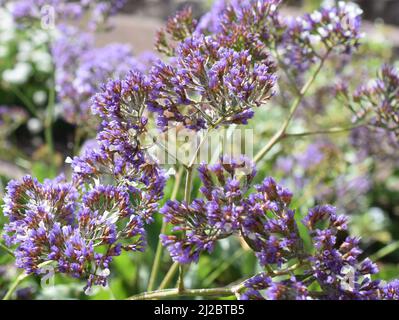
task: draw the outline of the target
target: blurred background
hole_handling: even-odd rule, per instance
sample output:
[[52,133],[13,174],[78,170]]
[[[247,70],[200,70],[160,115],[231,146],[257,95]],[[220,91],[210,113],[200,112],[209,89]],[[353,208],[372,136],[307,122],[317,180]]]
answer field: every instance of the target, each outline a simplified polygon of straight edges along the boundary
[[[211,6],[212,0],[193,0],[189,1],[179,0],[128,0],[126,5],[120,15],[114,19],[116,28],[114,32],[100,40],[106,42],[115,37],[114,39],[128,41],[132,43],[138,51],[152,49],[152,39],[149,35],[154,34],[159,27],[166,21],[168,17],[178,10],[188,5],[192,7],[196,16],[199,17]],[[370,24],[385,24],[395,26],[399,26],[399,0],[358,0],[353,2],[357,2],[364,12],[363,18]],[[291,13],[313,10],[319,8],[322,3],[327,1],[319,0],[289,0],[285,2],[291,7],[286,9]],[[389,40],[399,47],[399,36],[395,29],[387,28],[389,31]],[[144,33],[138,32],[133,40],[126,28],[128,26]],[[334,0],[326,2],[334,3]]]

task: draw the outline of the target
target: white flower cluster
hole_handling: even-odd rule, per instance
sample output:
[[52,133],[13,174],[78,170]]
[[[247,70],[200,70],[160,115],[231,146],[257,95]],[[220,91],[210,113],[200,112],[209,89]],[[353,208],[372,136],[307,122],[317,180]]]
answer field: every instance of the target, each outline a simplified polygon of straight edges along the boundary
[[4,8],[0,8],[0,59],[3,63],[0,63],[0,80],[7,85],[19,85],[27,83],[30,77],[36,72],[48,74],[52,71],[52,60],[48,47],[50,39],[53,35],[47,30],[43,30],[39,28],[19,28],[14,21],[10,12]]

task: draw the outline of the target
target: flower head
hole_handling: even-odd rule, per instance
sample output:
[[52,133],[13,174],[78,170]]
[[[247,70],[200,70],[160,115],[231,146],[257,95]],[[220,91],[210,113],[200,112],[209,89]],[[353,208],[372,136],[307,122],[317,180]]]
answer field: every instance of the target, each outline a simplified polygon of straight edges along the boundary
[[167,247],[173,259],[181,263],[188,263],[194,261],[198,261],[199,256],[202,251],[206,251],[211,252],[215,245],[216,241],[239,231],[244,208],[243,198],[255,174],[255,169],[248,159],[243,158],[236,160],[224,157],[216,164],[212,166],[203,164],[198,168],[199,175],[203,185],[200,190],[206,199],[196,199],[190,205],[185,202],[173,201],[168,201],[161,211],[164,216],[165,221],[171,223],[174,227],[174,231],[185,231],[185,236],[182,238],[177,235],[161,235],[162,244]]
[[5,199],[4,212],[9,220],[5,227],[5,238],[8,245],[16,245],[16,266],[25,269],[27,273],[40,273],[44,262],[53,262],[58,271],[78,278],[84,278],[88,281],[88,285],[97,284],[105,285],[109,273],[108,269],[113,257],[121,254],[121,250],[133,251],[142,250],[145,245],[144,231],[142,219],[130,208],[129,195],[126,189],[109,186],[98,186],[86,193],[80,202],[80,194],[81,190],[72,184],[65,182],[63,177],[41,183],[27,175],[21,182],[11,181],[7,189],[8,193]]
[[371,82],[371,84],[367,86],[362,86],[358,88],[354,95],[354,102],[358,104],[360,108],[359,116],[363,118],[370,115],[370,121],[371,125],[381,128],[393,133],[398,137],[399,135],[399,94],[398,90],[399,84],[399,71],[393,67],[386,65],[384,65],[379,73],[378,78]]
[[287,27],[282,36],[281,46],[284,51],[283,58],[286,69],[287,68],[302,72],[306,70],[328,52],[334,51],[340,54],[344,53],[347,54],[351,53],[359,44],[362,34],[360,30],[362,10],[355,3],[347,3],[341,1],[335,6],[329,6],[323,7],[319,10],[301,17],[286,19],[285,23]]
[[219,43],[211,37],[195,36],[183,40],[176,49],[176,57],[170,65],[160,62],[151,70],[151,81],[153,90],[151,94],[152,102],[151,108],[159,114],[158,122],[164,130],[168,122],[182,123],[187,128],[197,130],[222,124],[245,123],[253,116],[253,108],[264,104],[270,99],[273,93],[272,89],[276,80],[274,64],[270,61],[265,59],[262,63],[254,63],[249,52],[245,50],[236,51],[226,47],[221,47]]

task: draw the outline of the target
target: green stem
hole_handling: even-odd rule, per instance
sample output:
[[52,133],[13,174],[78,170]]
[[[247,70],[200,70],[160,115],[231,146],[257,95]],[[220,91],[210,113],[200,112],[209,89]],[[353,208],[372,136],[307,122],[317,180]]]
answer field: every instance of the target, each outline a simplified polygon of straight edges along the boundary
[[23,273],[19,275],[9,288],[7,292],[3,298],[3,300],[10,300],[10,299],[12,295],[15,291],[19,285],[25,278],[29,277],[30,274]]
[[260,161],[280,140],[284,138],[287,129],[297,109],[301,103],[304,97],[310,88],[321,70],[328,55],[330,51],[328,51],[311,77],[303,87],[300,91],[298,96],[293,103],[291,107],[287,118],[281,127],[266,145],[255,155],[254,162],[256,163]]
[[[24,272],[20,274],[11,285],[3,298],[3,300],[10,300],[10,299],[12,295],[20,284],[27,278],[33,274],[31,273],[28,274]],[[39,269],[53,262],[51,261],[47,261],[38,265],[38,269]]]
[[159,290],[165,289],[173,279],[178,269],[180,263],[174,262],[168,271],[166,275],[162,281],[158,289]]
[[[210,126],[206,133],[202,139],[194,155],[189,164],[185,166],[186,172],[186,179],[184,193],[184,200],[188,203],[190,202],[193,173],[193,169],[195,161],[198,155],[198,153],[203,145],[211,130],[215,129],[222,121],[221,119]],[[161,283],[160,288],[161,289],[165,288],[172,280],[178,269],[179,271],[178,287],[181,291],[184,287],[183,274],[183,267],[180,267],[178,263],[174,263],[170,268],[165,277]]]
[[[186,170],[186,179],[184,193],[184,200],[188,205],[190,202],[192,188],[193,170],[193,164],[190,165],[192,166],[187,167]],[[179,292],[183,292],[184,290],[184,267],[183,265],[179,265],[178,271],[179,270],[178,284],[178,288]]]
[[377,261],[399,249],[399,241],[396,241],[389,244],[383,248],[378,251],[370,257],[371,260],[376,261]]
[[17,96],[17,98],[21,100],[22,102],[27,108],[31,113],[33,115],[37,118],[39,118],[39,116],[37,112],[36,107],[30,100],[29,98],[25,96],[25,95],[18,87],[12,86],[10,88],[13,93]]
[[55,153],[52,128],[53,129],[54,114],[55,100],[55,92],[54,83],[52,83],[50,87],[48,101],[48,106],[47,104],[45,123],[44,122],[45,130],[45,140],[49,151],[50,157],[50,165],[53,171],[53,174],[55,174],[55,168],[54,163],[55,157]]
[[203,283],[203,287],[207,287],[209,286],[222,274],[238,259],[243,255],[245,254],[245,250],[241,249],[237,251],[231,257],[219,265],[215,270],[208,274],[205,278],[206,279]]
[[190,202],[191,195],[191,191],[193,174],[193,166],[186,168],[186,177],[184,193],[184,199],[188,205],[189,201]]
[[[209,296],[237,296],[245,287],[246,280],[236,285],[232,285],[225,287],[221,288],[199,289],[188,289],[182,288],[166,289],[162,289],[150,292],[146,292],[138,294],[127,299],[130,300],[141,300],[160,299],[178,297],[196,297],[200,296],[204,297]],[[275,271],[271,270],[268,274],[269,276],[273,277],[290,274],[297,269],[302,266],[304,262],[300,262],[286,269]],[[175,262],[174,266],[179,266],[179,264]]]
[[2,249],[6,252],[13,257],[15,257],[14,253],[6,246],[2,243],[0,241],[0,248]]
[[178,278],[177,288],[179,292],[183,292],[185,291],[184,278],[184,265],[180,264],[179,265],[178,269],[179,273]]
[[178,288],[172,289],[159,290],[155,291],[142,293],[128,298],[128,300],[146,300],[164,298],[183,297],[195,297],[200,296],[204,297],[209,296],[231,296],[235,295],[234,288],[230,287],[231,288],[222,288],[200,289],[189,289],[179,290]]
[[355,126],[343,128],[334,128],[323,130],[319,130],[306,132],[294,133],[286,133],[285,136],[286,138],[293,137],[301,137],[313,135],[326,134],[335,134],[344,133],[363,126],[364,125],[358,125],[360,126]]
[[[147,289],[147,291],[152,291],[158,274],[161,262],[163,248],[162,244],[160,240],[158,240],[154,261]],[[173,191],[172,192],[171,199],[172,201],[176,199],[180,184],[181,178],[183,172],[183,168],[182,166],[176,174]],[[166,234],[167,224],[163,218],[160,234]]]

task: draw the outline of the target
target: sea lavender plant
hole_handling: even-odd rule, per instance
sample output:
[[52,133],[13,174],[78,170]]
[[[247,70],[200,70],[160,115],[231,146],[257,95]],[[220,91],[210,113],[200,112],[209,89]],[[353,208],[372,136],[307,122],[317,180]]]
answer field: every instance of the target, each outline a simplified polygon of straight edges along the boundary
[[9,217],[10,223],[5,226],[7,245],[17,245],[17,266],[23,268],[29,273],[40,273],[42,262],[54,261],[59,272],[86,279],[88,289],[94,284],[105,285],[109,273],[108,268],[113,256],[120,255],[122,250],[129,251],[140,251],[145,247],[144,224],[152,221],[152,216],[162,195],[165,179],[163,171],[154,163],[149,163],[138,140],[133,142],[134,130],[138,137],[145,128],[146,120],[141,115],[145,100],[145,89],[147,85],[144,74],[132,72],[122,81],[112,81],[105,86],[103,91],[94,98],[93,110],[103,118],[103,129],[98,135],[99,146],[96,150],[90,149],[81,157],[70,159],[73,171],[72,183],[63,182],[61,178],[41,184],[36,180],[28,176],[21,182],[11,182],[8,187],[8,195],[5,200],[4,214]]
[[[279,185],[271,178],[266,178],[261,185],[255,186],[255,191],[246,195],[248,189],[238,181],[228,164],[227,176],[225,176],[222,162],[211,168],[200,166],[199,171],[203,185],[201,189],[206,199],[196,199],[189,205],[175,201],[169,201],[161,211],[165,216],[165,220],[175,226],[174,231],[185,231],[185,235],[180,239],[176,236],[161,235],[162,242],[168,249],[173,259],[180,263],[189,263],[198,260],[201,251],[211,252],[217,240],[223,239],[234,234],[242,236],[258,258],[259,264],[272,271],[258,275],[243,283],[236,293],[240,298],[294,299],[381,299],[385,287],[380,285],[379,281],[371,280],[369,276],[376,273],[378,269],[369,259],[361,260],[359,256],[362,252],[359,246],[359,239],[348,237],[342,242],[338,240],[338,233],[347,229],[347,217],[337,214],[334,207],[328,205],[312,208],[302,222],[307,229],[312,240],[312,251],[307,251],[300,233],[294,211],[289,206],[293,195],[286,189]],[[244,176],[246,182],[251,182],[255,173],[252,169],[250,174]],[[312,284],[317,284],[318,289],[312,292],[307,289]],[[286,276],[287,280],[272,281],[277,276]],[[216,180],[212,180],[212,175],[216,175]],[[266,290],[264,297],[260,291]],[[223,186],[215,185],[215,181]],[[304,279],[302,282],[296,279]]]

